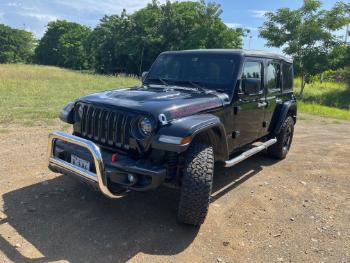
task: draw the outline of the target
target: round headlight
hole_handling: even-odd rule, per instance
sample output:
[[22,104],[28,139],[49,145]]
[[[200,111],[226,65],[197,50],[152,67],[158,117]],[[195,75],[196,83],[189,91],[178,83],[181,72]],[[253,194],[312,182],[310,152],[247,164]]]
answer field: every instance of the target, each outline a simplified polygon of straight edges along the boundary
[[146,118],[141,119],[139,123],[139,129],[143,135],[147,136],[150,135],[153,129],[152,123],[151,120],[145,117]]

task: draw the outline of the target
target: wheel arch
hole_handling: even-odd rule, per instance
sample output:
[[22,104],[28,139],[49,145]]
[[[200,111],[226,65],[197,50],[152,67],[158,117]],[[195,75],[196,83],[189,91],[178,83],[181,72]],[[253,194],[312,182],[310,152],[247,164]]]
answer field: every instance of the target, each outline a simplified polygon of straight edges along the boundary
[[[190,116],[179,119],[174,121],[168,125],[161,128],[155,137],[152,142],[152,147],[158,149],[177,152],[179,153],[184,152],[188,149],[190,143],[196,140],[204,140],[213,147],[215,159],[221,161],[227,160],[228,156],[228,146],[227,144],[225,127],[218,117],[212,114],[200,114],[198,115]],[[160,142],[160,137],[165,135],[166,136],[180,137],[183,138],[189,136],[193,137],[192,138],[191,142],[186,145],[180,145],[165,143]]]
[[206,129],[204,129],[195,134],[193,139],[192,142],[197,141],[197,140],[206,142],[209,145],[213,147],[215,161],[224,161],[228,159],[228,151],[225,134],[222,131],[219,126],[213,126],[213,127]]
[[276,107],[276,111],[274,114],[273,120],[271,124],[271,129],[270,129],[274,135],[278,135],[280,131],[285,119],[290,115],[293,119],[295,124],[297,120],[297,104],[295,100],[291,100],[285,102],[281,105],[278,107]]

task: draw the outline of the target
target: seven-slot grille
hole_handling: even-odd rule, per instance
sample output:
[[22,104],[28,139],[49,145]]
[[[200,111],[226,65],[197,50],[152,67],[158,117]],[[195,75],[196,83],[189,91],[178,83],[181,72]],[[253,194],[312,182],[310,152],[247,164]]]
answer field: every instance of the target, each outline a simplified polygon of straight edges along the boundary
[[131,128],[131,124],[133,117],[130,113],[127,113],[122,111],[103,108],[98,107],[94,105],[86,104],[79,104],[80,109],[78,111],[81,116],[80,131],[81,135],[86,138],[91,139],[96,142],[107,145],[113,147],[123,148],[127,150],[130,148],[129,143]]

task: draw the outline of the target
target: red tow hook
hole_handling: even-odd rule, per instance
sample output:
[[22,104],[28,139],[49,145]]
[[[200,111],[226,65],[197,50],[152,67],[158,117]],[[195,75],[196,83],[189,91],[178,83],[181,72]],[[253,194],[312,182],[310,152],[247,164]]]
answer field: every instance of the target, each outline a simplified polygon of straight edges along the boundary
[[113,155],[112,153],[112,158],[111,159],[112,163],[114,163],[118,161],[118,155],[119,154],[115,153]]

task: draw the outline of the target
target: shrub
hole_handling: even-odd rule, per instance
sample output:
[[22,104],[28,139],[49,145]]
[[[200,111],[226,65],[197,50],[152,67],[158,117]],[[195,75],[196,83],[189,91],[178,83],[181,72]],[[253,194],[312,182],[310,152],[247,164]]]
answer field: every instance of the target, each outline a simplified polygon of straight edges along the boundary
[[337,70],[328,70],[323,73],[323,81],[330,82],[344,82],[345,80],[344,71],[343,69],[339,69]]

